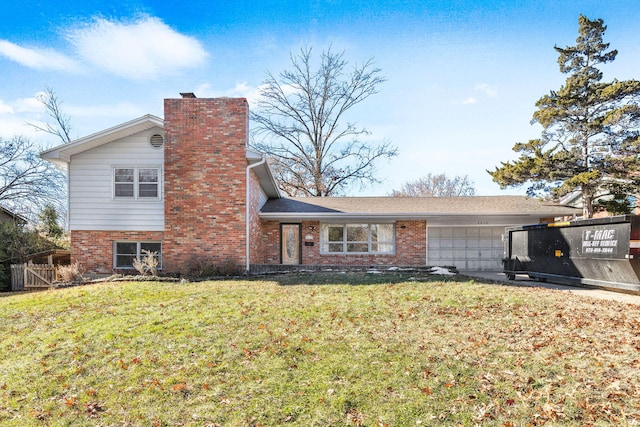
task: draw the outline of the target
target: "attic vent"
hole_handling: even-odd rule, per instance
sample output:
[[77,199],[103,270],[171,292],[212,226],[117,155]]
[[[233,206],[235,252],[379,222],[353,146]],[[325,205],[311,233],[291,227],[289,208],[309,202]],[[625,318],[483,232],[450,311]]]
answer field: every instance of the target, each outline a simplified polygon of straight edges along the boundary
[[162,148],[164,144],[164,139],[162,135],[158,134],[155,134],[151,136],[149,141],[151,146],[154,148],[159,149],[157,148]]

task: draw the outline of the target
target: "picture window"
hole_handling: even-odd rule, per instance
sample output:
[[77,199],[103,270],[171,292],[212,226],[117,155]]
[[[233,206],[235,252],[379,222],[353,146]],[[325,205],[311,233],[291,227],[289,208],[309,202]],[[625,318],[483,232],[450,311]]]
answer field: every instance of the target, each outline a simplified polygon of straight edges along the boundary
[[395,224],[321,224],[321,253],[340,253],[361,254],[365,253],[380,254],[391,254],[395,253]]

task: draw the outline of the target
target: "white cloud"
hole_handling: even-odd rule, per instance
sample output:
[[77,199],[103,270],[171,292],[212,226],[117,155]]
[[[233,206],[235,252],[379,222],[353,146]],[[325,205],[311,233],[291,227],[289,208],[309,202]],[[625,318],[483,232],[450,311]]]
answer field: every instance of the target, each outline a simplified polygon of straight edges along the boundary
[[241,83],[236,83],[235,87],[227,91],[224,96],[244,97],[248,101],[250,106],[256,104],[260,95],[260,88],[247,85],[245,81]]
[[5,139],[9,139],[14,136],[22,134],[22,130],[24,129],[24,122],[17,122],[14,120],[6,120],[0,117],[0,138]]
[[39,96],[44,94],[44,92],[40,92],[36,94],[35,93],[34,97],[17,99],[14,103],[14,108],[17,113],[44,113],[45,109],[42,103],[38,99]]
[[[475,85],[475,92],[479,92],[490,98],[495,98],[497,95],[497,89],[495,86],[491,86],[485,83]],[[478,98],[471,96],[459,102],[453,102],[453,105],[471,105],[479,103]]]
[[157,77],[162,75],[175,73],[179,69],[196,67],[203,64],[208,55],[198,40],[178,33],[157,18],[146,16],[131,22],[110,21],[102,18],[96,18],[91,22],[83,26],[70,30],[67,35],[68,39],[76,49],[79,56],[88,61],[97,67],[123,77],[137,80]]
[[489,97],[493,98],[497,96],[497,87],[484,83],[476,85],[475,90],[483,93]]
[[[28,125],[26,118],[19,115],[0,115],[0,138],[9,139],[15,136],[25,136],[29,138],[37,139],[42,136],[41,133],[37,132],[33,127]],[[35,120],[30,120],[29,123],[42,124],[42,122]]]
[[14,136],[20,135],[35,139],[39,139],[43,135],[37,131],[27,123],[32,123],[42,125],[42,120],[44,108],[35,96],[28,98],[22,98],[8,101],[0,100],[0,138],[10,138]]
[[14,112],[13,106],[5,104],[3,100],[0,99],[0,115],[3,114],[13,114]]
[[246,98],[250,105],[255,105],[259,96],[259,87],[250,86],[245,82],[237,82],[233,88],[222,90],[217,90],[212,88],[211,84],[207,83],[198,86],[194,92],[196,96],[204,98],[223,97],[241,97]]
[[46,70],[58,70],[72,72],[77,72],[80,68],[78,64],[73,60],[62,54],[50,49],[25,48],[5,40],[0,40],[0,55],[4,56],[9,59],[27,67],[32,68]]

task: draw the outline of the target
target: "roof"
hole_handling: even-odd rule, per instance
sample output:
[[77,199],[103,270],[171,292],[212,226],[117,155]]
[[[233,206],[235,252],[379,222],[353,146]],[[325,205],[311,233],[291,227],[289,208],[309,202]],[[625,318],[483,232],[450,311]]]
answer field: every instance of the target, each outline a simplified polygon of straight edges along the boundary
[[541,217],[558,217],[578,214],[582,210],[523,196],[466,196],[462,197],[319,197],[271,199],[262,208],[261,217],[266,219],[305,218],[375,217],[414,219],[422,219],[437,216],[466,216],[523,215]]
[[28,221],[26,218],[21,215],[14,212],[4,207],[0,206],[0,220],[1,220],[3,216],[11,218],[12,220],[22,224],[26,224]]
[[71,251],[62,249],[53,249],[31,254],[26,257],[27,261],[32,261],[36,263],[42,263],[48,260],[49,256],[54,264],[70,263],[70,257]]
[[72,156],[113,141],[119,139],[147,130],[157,127],[163,128],[164,124],[163,119],[153,115],[148,114],[141,117],[118,125],[79,139],[69,143],[60,145],[45,151],[40,154],[41,159],[42,158],[63,166],[70,162]]

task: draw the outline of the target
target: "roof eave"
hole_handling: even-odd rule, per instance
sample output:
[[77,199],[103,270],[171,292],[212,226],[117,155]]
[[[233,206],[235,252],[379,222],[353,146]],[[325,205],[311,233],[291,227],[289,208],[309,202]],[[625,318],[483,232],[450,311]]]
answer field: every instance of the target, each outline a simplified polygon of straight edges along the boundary
[[395,220],[424,220],[428,218],[422,214],[393,214],[371,213],[347,213],[341,212],[321,213],[299,212],[273,213],[261,213],[259,215],[261,219],[270,220],[292,220],[296,219],[305,220],[329,220],[333,219],[338,220],[345,220],[350,219],[359,220],[370,219],[390,221]]
[[314,212],[259,212],[260,219],[271,220],[281,220],[304,219],[308,220],[349,219],[365,219],[396,220],[427,220],[431,218],[452,217],[492,217],[505,216],[523,218],[534,218],[557,217],[570,215],[573,213],[559,212],[508,213],[506,212],[495,212],[491,213],[483,212],[455,213],[444,213],[436,212],[418,213],[414,212],[406,213],[391,213],[387,212],[383,213],[359,212],[324,212],[320,213]]
[[[282,197],[281,191],[278,186],[275,178],[270,167],[266,161],[263,164],[255,166],[254,171],[260,182],[261,187],[269,198],[278,199]],[[252,150],[248,149],[246,151],[246,157],[247,161],[250,165],[255,164],[263,160],[264,158],[262,154]]]
[[66,144],[62,144],[39,153],[41,158],[60,164],[70,162],[71,156],[126,136],[128,129],[131,134],[155,127],[164,127],[164,120],[151,114],[146,115],[138,118],[76,140]]

